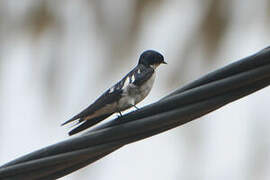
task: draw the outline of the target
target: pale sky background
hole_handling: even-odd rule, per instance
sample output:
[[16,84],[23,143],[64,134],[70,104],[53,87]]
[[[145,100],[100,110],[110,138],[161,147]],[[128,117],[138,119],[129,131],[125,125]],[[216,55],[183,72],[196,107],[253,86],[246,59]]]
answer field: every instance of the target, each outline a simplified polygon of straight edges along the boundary
[[[1,0],[0,5],[0,160],[0,165],[38,149],[70,138],[66,135],[70,127],[63,127],[59,125],[90,104],[102,93],[121,78],[136,65],[141,52],[147,49],[153,49],[162,53],[169,65],[159,67],[154,88],[148,97],[137,106],[141,107],[158,100],[177,88],[198,78],[203,75],[256,52],[270,45],[270,0],[240,0],[236,1],[230,0],[178,0],[112,1],[60,0],[56,1],[48,0]],[[184,179],[189,180],[270,180],[270,124],[269,119],[270,89],[269,87],[228,105],[197,120],[161,134],[126,146],[98,161],[61,179],[66,180],[90,179],[101,180],[135,180],[139,179],[172,180]]]

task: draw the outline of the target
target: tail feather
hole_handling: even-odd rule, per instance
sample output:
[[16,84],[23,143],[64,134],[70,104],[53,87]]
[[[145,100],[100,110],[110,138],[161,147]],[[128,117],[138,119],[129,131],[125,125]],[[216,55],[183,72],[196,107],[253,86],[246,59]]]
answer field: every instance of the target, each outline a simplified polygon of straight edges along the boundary
[[[111,114],[107,114],[97,117],[96,117],[92,119],[87,120],[83,122],[78,126],[70,131],[69,134],[70,136],[80,132],[92,126],[93,126],[103,120],[112,115],[114,113],[109,113]],[[68,123],[69,122],[65,122],[64,124]]]
[[76,116],[72,118],[65,122],[60,125],[63,126],[79,118],[76,117]]

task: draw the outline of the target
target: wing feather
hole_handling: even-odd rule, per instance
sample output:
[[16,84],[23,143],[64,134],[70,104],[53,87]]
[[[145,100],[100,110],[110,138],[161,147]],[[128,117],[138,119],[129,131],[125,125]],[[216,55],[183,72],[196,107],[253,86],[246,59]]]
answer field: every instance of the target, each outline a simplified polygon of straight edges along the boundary
[[[94,113],[102,108],[108,104],[111,104],[118,101],[121,97],[124,89],[127,83],[131,83],[137,86],[141,85],[145,82],[153,75],[155,69],[149,68],[144,67],[146,66],[138,65],[131,71],[122,79],[112,87],[109,89],[104,93],[92,104],[78,114],[62,124],[63,125],[67,124],[75,120],[80,119],[80,121],[84,121],[86,117],[94,114]],[[105,116],[108,114],[112,114],[115,112],[104,112],[104,114],[99,114],[99,116]],[[85,124],[88,124],[83,126],[91,127],[90,126],[91,122]],[[87,119],[87,121],[91,121],[91,120],[96,118],[98,117],[94,117],[90,119]],[[97,124],[93,120],[92,124]]]
[[81,118],[85,118],[90,115],[91,115],[97,111],[98,110],[105,106],[106,104],[110,104],[114,102],[119,100],[121,97],[121,91],[123,90],[117,90],[117,89],[112,92],[108,92],[111,90],[108,90],[102,95],[92,104],[78,114],[73,117],[69,120],[63,123],[62,125],[68,124],[69,123],[73,121]]

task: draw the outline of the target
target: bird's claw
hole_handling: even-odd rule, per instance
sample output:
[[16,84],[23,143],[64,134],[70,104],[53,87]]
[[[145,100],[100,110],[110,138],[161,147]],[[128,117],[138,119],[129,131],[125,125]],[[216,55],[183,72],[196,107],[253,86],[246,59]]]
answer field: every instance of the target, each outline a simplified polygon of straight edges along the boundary
[[141,109],[139,108],[138,107],[134,105],[134,106],[136,109],[137,110]]
[[117,115],[117,119],[121,119],[123,116],[121,112],[119,110],[118,114],[119,112],[119,115]]

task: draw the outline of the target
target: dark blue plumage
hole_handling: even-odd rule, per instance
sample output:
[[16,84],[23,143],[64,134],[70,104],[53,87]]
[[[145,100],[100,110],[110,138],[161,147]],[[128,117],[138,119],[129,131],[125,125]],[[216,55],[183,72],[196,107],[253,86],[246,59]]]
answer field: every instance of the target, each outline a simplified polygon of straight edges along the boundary
[[63,125],[78,119],[80,125],[69,132],[70,136],[92,126],[105,119],[114,113],[117,112],[121,113],[121,111],[125,110],[135,105],[146,97],[150,91],[152,87],[155,77],[155,69],[162,63],[166,64],[162,55],[154,50],[149,50],[142,53],[139,59],[138,65],[118,82],[99,97],[94,103],[89,106],[84,110],[69,120],[62,124]]

